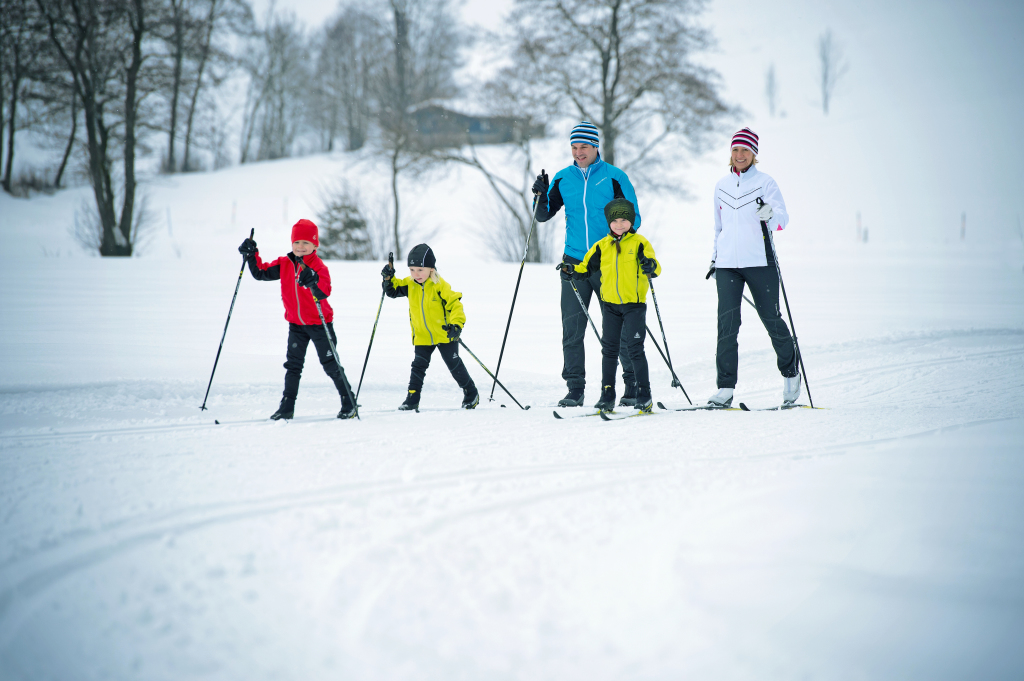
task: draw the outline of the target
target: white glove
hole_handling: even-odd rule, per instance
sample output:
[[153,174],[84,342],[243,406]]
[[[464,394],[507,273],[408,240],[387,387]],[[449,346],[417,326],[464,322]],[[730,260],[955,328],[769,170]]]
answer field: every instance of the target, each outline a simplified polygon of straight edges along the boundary
[[764,202],[757,210],[757,215],[760,221],[768,222],[772,220],[773,215],[773,211],[770,205]]

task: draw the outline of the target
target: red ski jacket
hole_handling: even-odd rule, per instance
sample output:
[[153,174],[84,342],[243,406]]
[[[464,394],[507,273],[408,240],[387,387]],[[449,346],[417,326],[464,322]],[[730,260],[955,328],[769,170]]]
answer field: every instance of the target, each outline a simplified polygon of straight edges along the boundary
[[251,274],[255,279],[263,281],[281,280],[281,295],[285,310],[285,318],[288,322],[301,325],[321,325],[313,296],[320,300],[325,321],[333,322],[333,311],[326,299],[332,290],[329,270],[315,252],[302,258],[302,263],[317,273],[319,277],[317,284],[308,289],[298,285],[297,281],[299,272],[297,266],[299,259],[292,252],[271,262],[262,262],[258,251],[248,262]]

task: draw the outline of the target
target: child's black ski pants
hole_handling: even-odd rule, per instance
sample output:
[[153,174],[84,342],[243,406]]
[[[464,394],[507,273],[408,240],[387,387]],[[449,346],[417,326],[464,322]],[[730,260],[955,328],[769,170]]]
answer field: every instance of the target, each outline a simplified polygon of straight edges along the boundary
[[[324,371],[332,380],[341,395],[346,395],[342,381],[342,373],[331,352],[326,333],[322,325],[301,325],[290,323],[286,361],[283,366],[286,370],[284,394],[286,398],[296,399],[308,344],[312,341]],[[331,341],[338,345],[332,322],[328,322],[327,327],[331,335]]]
[[464,389],[473,382],[458,352],[459,345],[456,341],[434,345],[415,345],[415,355],[411,368],[411,374],[409,384],[409,391],[421,391],[426,372],[429,366],[432,353],[436,347],[459,387]]
[[646,313],[647,307],[645,303],[635,303],[615,304],[604,302],[603,307],[602,342],[602,386],[614,386],[616,369],[620,354],[624,350],[630,362],[635,382],[638,387],[650,388],[649,370],[644,348],[646,333]]

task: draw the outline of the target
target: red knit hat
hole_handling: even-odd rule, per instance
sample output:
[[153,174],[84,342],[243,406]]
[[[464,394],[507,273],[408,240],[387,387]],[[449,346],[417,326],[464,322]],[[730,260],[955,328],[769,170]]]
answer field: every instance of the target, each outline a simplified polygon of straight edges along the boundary
[[305,219],[300,219],[292,226],[291,237],[292,242],[302,240],[311,242],[315,248],[319,248],[318,233],[318,228],[312,221]]

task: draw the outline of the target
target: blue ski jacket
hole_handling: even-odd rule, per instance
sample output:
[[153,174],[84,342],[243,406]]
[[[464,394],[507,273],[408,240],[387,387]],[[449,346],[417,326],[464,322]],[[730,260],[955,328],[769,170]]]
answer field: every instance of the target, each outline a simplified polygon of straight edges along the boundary
[[537,203],[536,214],[538,221],[545,222],[554,216],[564,204],[566,211],[566,232],[564,253],[581,261],[593,245],[610,232],[604,213],[604,206],[614,198],[618,189],[621,196],[633,203],[637,218],[633,228],[638,229],[642,221],[635,191],[625,172],[603,161],[599,154],[594,163],[582,170],[576,162],[556,173],[545,195],[541,195]]

